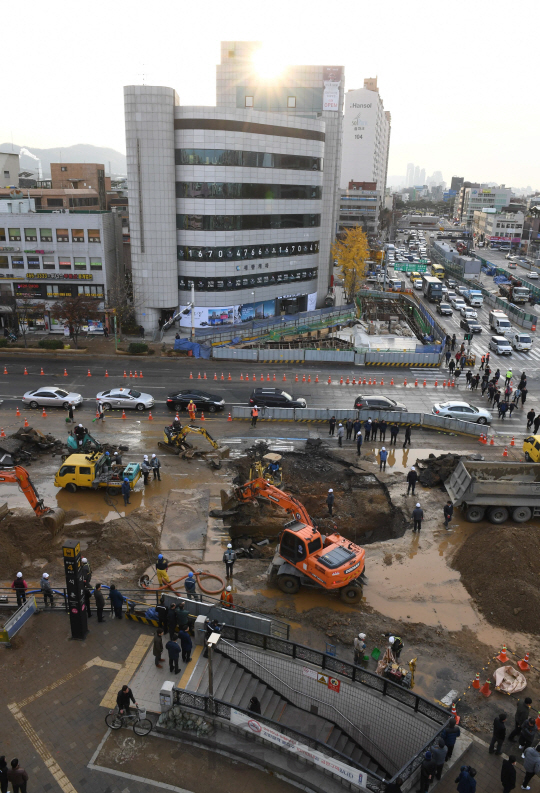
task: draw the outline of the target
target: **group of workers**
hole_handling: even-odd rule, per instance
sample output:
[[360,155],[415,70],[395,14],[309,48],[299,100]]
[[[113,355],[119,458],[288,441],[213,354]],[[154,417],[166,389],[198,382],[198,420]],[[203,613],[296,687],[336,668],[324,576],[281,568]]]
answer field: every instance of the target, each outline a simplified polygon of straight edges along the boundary
[[[364,420],[348,418],[344,423],[336,421],[335,415],[329,419],[329,435],[334,437],[335,433],[336,424],[338,424],[337,434],[339,447],[343,445],[343,439],[350,440],[355,440],[357,445],[357,455],[361,454],[362,445],[364,441],[369,442],[386,441],[386,432],[390,431],[390,438],[389,445],[396,445],[400,427],[396,421],[389,423],[384,419],[379,420],[369,417]],[[412,427],[409,423],[405,427],[405,435],[403,444],[403,448],[411,444]],[[386,461],[387,455],[384,458]],[[362,429],[364,433],[362,436]],[[385,447],[382,448],[387,451]]]

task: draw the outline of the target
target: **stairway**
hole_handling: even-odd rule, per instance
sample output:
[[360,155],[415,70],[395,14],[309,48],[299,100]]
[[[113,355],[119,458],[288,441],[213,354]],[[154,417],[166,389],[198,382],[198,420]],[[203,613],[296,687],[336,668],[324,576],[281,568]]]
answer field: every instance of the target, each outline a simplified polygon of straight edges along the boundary
[[[352,760],[361,767],[388,779],[391,775],[375,761],[354,741],[338,727],[328,720],[290,704],[279,694],[261,680],[222,654],[218,652],[214,654],[213,670],[214,674],[214,697],[237,707],[247,709],[252,696],[256,696],[261,704],[261,715],[276,722],[297,730],[326,744]],[[208,694],[208,668],[206,667],[196,690],[200,694]]]

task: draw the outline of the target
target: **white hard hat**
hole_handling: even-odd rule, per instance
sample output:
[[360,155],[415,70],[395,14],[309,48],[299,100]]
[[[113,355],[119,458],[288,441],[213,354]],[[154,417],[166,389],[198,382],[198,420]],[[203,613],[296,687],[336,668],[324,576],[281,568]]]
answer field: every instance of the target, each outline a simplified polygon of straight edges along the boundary
[[411,466],[411,470],[413,470],[414,472],[415,468],[414,466],[413,466]]
[[18,572],[16,575],[17,578],[22,578],[22,572]]
[[359,633],[359,637],[360,639],[364,639],[366,638],[366,634],[364,633]]
[[87,558],[85,557],[83,557],[82,560],[83,563],[87,563]]
[[119,454],[118,453],[116,450],[114,453],[115,456]]
[[49,574],[47,573],[43,573],[43,577],[48,579],[49,578]]
[[418,502],[417,501],[416,507],[420,507],[420,503]]
[[148,455],[144,455],[144,461],[147,461],[148,459]]
[[328,492],[331,493],[333,492],[333,490],[331,487]]
[[228,549],[232,549],[232,545],[230,542],[227,546]]
[[232,591],[232,587],[230,585],[226,587],[226,591],[228,592]]
[[384,450],[386,450],[385,447],[382,447],[381,451]]
[[156,455],[154,452],[152,455],[152,458],[156,457]]
[[342,427],[342,423],[341,424],[340,422],[339,427]]
[[394,636],[390,636],[389,639],[389,643],[392,644],[395,642],[395,638]]
[[80,427],[84,427],[83,426],[80,422],[78,426]]

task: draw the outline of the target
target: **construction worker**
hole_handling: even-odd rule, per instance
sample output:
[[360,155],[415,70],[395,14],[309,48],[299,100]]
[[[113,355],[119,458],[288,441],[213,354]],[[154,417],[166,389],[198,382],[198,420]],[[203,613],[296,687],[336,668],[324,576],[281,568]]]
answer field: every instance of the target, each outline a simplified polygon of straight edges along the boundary
[[452,501],[448,500],[443,509],[445,530],[449,528],[448,527],[449,523],[453,516],[453,508]]
[[171,584],[170,579],[167,572],[168,568],[168,561],[164,557],[160,552],[156,564],[156,571],[158,582],[160,587]]
[[251,412],[251,428],[255,428],[256,426],[257,421],[259,413],[257,405],[254,405]]
[[328,493],[326,501],[330,517],[331,516],[333,515],[334,499],[334,492],[332,488],[328,489]]
[[345,434],[345,430],[342,424],[343,423],[339,423],[337,434],[338,438],[338,443],[339,447],[342,447],[342,444],[343,438]]
[[79,423],[75,428],[74,431],[77,442],[79,446],[82,446],[85,434],[85,431],[83,425]]
[[401,653],[404,647],[404,644],[401,638],[397,636],[389,635],[389,643],[393,654],[398,662]]
[[82,571],[85,584],[89,585],[91,581],[92,576],[92,572],[90,564],[85,556],[81,559],[82,565]]
[[130,504],[130,496],[131,490],[129,482],[129,478],[125,477],[121,486],[121,490],[124,500],[124,504],[125,506]]
[[150,468],[148,459],[148,455],[144,455],[143,461],[141,465],[141,470],[143,474],[144,481],[144,485],[148,485],[149,479]]
[[175,417],[175,418],[172,423],[171,427],[174,433],[181,431],[181,423],[178,417]]
[[187,408],[189,415],[190,422],[194,422],[196,417],[196,406],[192,399],[189,403],[187,407]]
[[50,600],[50,606],[54,608],[53,591],[50,584],[49,577],[48,573],[44,572],[41,579],[40,583],[40,587],[43,594],[44,606],[47,607],[48,600]]
[[486,356],[484,355],[482,355],[481,362],[480,370],[483,370],[486,362]]
[[358,431],[356,436],[357,452],[357,456],[360,456],[362,447],[363,439],[362,432]]
[[220,598],[220,604],[223,608],[232,609],[234,605],[233,600],[232,592],[232,588],[229,584],[222,592]]
[[423,511],[419,502],[418,501],[415,508],[412,513],[413,522],[414,522],[413,532],[421,532],[421,526],[424,515]]
[[384,470],[385,472],[386,470],[386,466],[388,455],[388,451],[384,448],[386,447],[382,447],[379,453],[380,457],[380,471]]
[[226,578],[233,577],[233,570],[234,564],[237,558],[236,552],[232,549],[232,545],[233,544],[229,543],[225,552],[224,553],[223,558],[226,568]]
[[161,463],[159,459],[154,452],[151,457],[150,464],[151,469],[152,467],[153,475],[153,480],[161,481],[160,472]]
[[193,572],[190,570],[184,584],[186,592],[188,599],[198,600],[198,597],[196,593],[196,580]]
[[110,456],[110,452],[106,451],[103,463],[103,467],[109,470],[111,469],[112,465],[111,457]]
[[370,440],[370,436],[373,422],[371,418],[369,417],[364,423],[365,436],[365,440],[369,442]]
[[356,636],[353,643],[354,651],[354,664],[357,665],[363,662],[366,648],[366,643],[365,641],[366,637],[366,633],[359,633],[357,638]]
[[412,488],[412,495],[415,496],[415,489],[418,478],[418,475],[414,466],[413,465],[407,475],[407,483],[408,487],[406,496],[407,495],[408,497]]
[[120,454],[116,451],[115,450],[113,457],[112,464],[116,466],[122,466],[122,458]]

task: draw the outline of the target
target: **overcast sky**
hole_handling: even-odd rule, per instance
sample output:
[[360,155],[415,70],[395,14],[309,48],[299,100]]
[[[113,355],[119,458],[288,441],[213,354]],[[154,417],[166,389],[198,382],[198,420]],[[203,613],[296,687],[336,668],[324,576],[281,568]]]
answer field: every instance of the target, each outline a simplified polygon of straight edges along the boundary
[[219,40],[263,40],[281,61],[297,64],[344,64],[346,89],[361,87],[365,76],[377,76],[385,107],[392,115],[389,174],[404,174],[408,161],[426,168],[427,176],[439,169],[448,183],[453,173],[475,181],[493,181],[516,187],[540,187],[538,75],[538,38],[540,7],[538,0],[512,2],[468,0],[442,4],[417,0],[376,2],[363,0],[330,3],[319,0],[275,0],[268,2],[229,0],[123,2],[97,0],[79,3],[51,0],[47,3],[26,0],[23,14],[14,2],[3,6],[2,27],[6,33],[4,61],[4,99],[0,122],[0,141],[44,148],[82,143],[111,147],[125,152],[122,85],[143,82],[176,87],[182,104],[215,104],[215,66],[219,60]]

